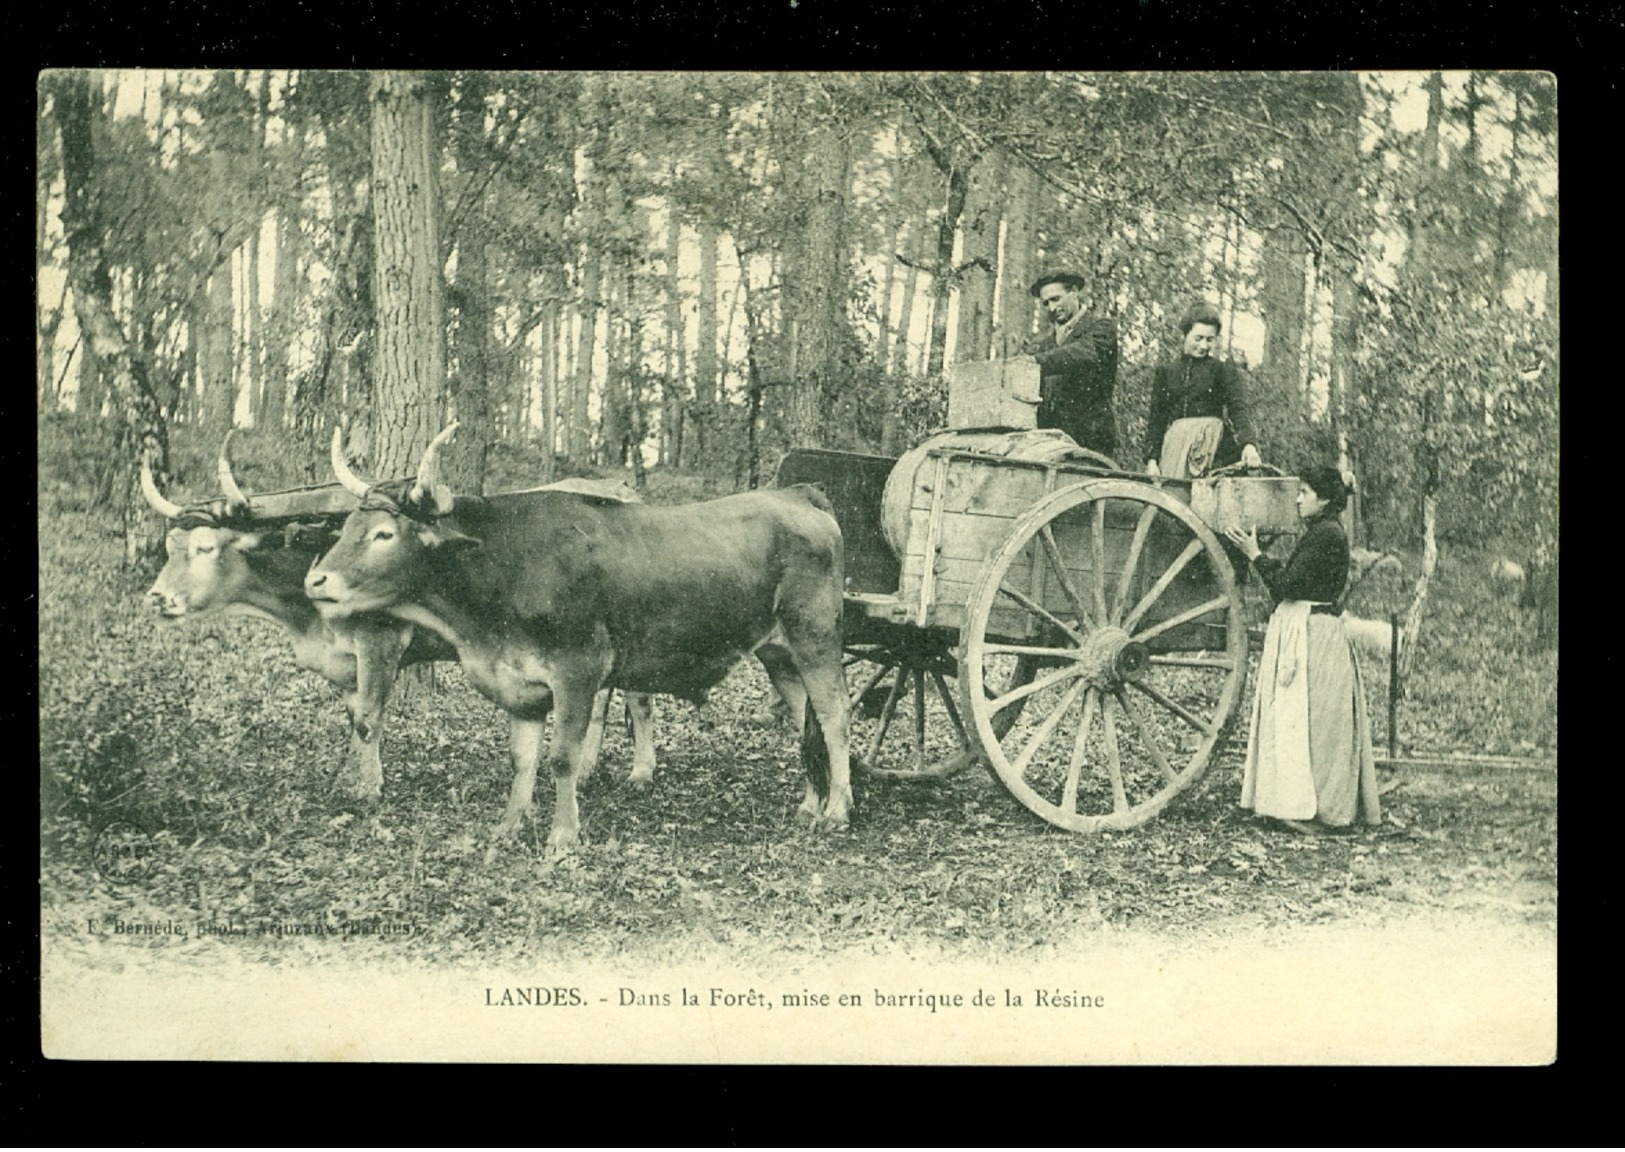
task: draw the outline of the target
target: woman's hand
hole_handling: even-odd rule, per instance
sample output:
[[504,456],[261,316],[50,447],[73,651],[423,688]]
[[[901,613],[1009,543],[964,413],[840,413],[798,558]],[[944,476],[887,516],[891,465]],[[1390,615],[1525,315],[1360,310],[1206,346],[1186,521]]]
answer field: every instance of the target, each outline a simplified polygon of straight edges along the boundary
[[1261,455],[1255,445],[1248,444],[1242,447],[1241,456],[1241,462],[1245,467],[1254,469],[1262,467]]
[[1155,477],[1160,476],[1160,468],[1157,460],[1147,460],[1145,467],[1145,474]]
[[1232,527],[1226,529],[1226,535],[1232,543],[1238,547],[1246,556],[1249,561],[1257,559],[1262,553],[1257,538],[1257,530],[1255,525],[1244,532],[1238,528]]

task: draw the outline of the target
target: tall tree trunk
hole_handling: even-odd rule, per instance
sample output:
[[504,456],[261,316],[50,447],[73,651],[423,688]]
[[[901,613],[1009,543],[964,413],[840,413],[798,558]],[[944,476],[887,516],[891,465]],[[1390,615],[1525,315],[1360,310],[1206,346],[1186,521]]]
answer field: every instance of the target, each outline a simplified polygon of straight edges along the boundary
[[218,441],[231,426],[236,400],[236,378],[233,363],[233,294],[231,269],[229,259],[210,275],[197,328],[204,414],[203,429],[208,440]]
[[1028,288],[1037,273],[1033,267],[1035,250],[1034,173],[1025,165],[1010,161],[1007,168],[1004,203],[1005,234],[1000,281],[1000,314],[994,353],[1002,359],[1017,355],[1025,344],[1032,329],[1035,309]]
[[938,376],[944,367],[949,319],[949,304],[953,283],[953,260],[955,233],[966,203],[968,182],[962,169],[952,164],[946,171],[947,185],[946,209],[939,223],[935,265],[936,269],[932,290],[932,314],[925,375]]
[[169,481],[168,430],[141,359],[133,353],[129,339],[115,319],[112,306],[112,284],[104,248],[106,231],[96,179],[97,161],[92,140],[92,96],[90,75],[78,71],[52,77],[53,99],[62,146],[65,193],[62,220],[69,250],[68,270],[80,330],[107,371],[116,410],[123,419],[123,441],[127,452],[121,491],[124,516],[124,560],[128,566],[155,552],[164,535],[165,522],[151,511],[139,491],[139,462],[148,459],[161,486]]
[[852,338],[846,316],[849,283],[846,211],[851,149],[845,136],[833,124],[823,124],[814,129],[809,168],[813,194],[800,247],[799,272],[786,287],[793,358],[798,366],[790,381],[784,409],[785,432],[791,445],[819,445],[829,442],[828,402],[833,390],[850,378]]
[[495,311],[491,295],[486,239],[489,234],[482,202],[475,200],[474,182],[482,178],[485,138],[486,74],[471,70],[462,74],[455,145],[458,175],[462,188],[459,235],[451,238],[456,247],[457,324],[455,330],[456,375],[451,379],[452,402],[461,427],[456,448],[447,461],[453,489],[484,493],[488,449],[495,436],[494,369],[496,364]]
[[374,223],[374,291],[377,341],[373,387],[373,468],[378,476],[412,475],[428,442],[439,432],[444,417],[445,333],[440,259],[438,173],[439,161],[428,94],[421,76],[399,71],[379,71],[372,76],[369,92],[372,112],[371,152]]
[[967,177],[966,205],[962,220],[961,271],[958,286],[956,360],[986,360],[992,355],[995,293],[1000,217],[1001,172],[992,154],[986,154],[972,165]]
[[1260,287],[1260,301],[1266,333],[1261,377],[1283,396],[1297,397],[1302,374],[1300,360],[1302,338],[1305,325],[1304,252],[1302,237],[1295,226],[1283,225],[1265,233],[1262,254],[1262,281]]
[[687,366],[685,332],[686,328],[680,275],[682,218],[674,198],[668,197],[667,205],[668,221],[666,245],[665,349],[663,363],[664,378],[659,461],[663,466],[680,464],[686,391]]
[[577,342],[571,395],[568,434],[568,456],[573,463],[584,463],[589,460],[591,451],[590,401],[597,348],[597,329],[601,306],[602,286],[601,258],[595,247],[589,245],[583,247],[579,312],[579,338]]
[[289,349],[293,338],[298,292],[302,245],[302,237],[297,220],[284,205],[277,209],[275,267],[273,278],[271,308],[265,331],[266,361],[264,365],[262,403],[257,422],[272,431],[280,431],[284,424],[289,368]]

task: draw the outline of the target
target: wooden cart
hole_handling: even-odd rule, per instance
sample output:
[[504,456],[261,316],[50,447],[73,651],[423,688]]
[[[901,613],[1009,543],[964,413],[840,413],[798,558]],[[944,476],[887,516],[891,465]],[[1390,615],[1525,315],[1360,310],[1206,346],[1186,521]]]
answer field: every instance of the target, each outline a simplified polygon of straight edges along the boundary
[[922,779],[942,777],[982,759],[1017,800],[1052,824],[1081,832],[1134,827],[1152,818],[1200,777],[1238,714],[1248,663],[1248,633],[1236,556],[1221,540],[1226,523],[1255,524],[1266,532],[1296,531],[1295,478],[1230,476],[1162,481],[1126,472],[1094,453],[1023,450],[1050,433],[962,432],[936,436],[900,460],[825,450],[794,450],[781,462],[776,484],[819,483],[831,499],[846,540],[845,641],[853,706],[853,749],[860,767],[881,776]]

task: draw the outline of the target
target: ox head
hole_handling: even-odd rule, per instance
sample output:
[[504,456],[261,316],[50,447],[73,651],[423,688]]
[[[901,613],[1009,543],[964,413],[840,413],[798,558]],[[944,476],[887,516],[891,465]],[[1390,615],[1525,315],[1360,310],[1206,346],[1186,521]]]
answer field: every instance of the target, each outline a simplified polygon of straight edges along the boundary
[[173,620],[216,612],[238,601],[255,578],[245,555],[261,546],[265,535],[253,529],[249,500],[235,480],[229,461],[229,431],[219,455],[218,473],[224,498],[183,506],[170,501],[158,490],[148,458],[143,457],[140,477],[143,494],[153,508],[172,522],[166,538],[167,561],[147,595],[148,602],[161,618]]
[[308,571],[304,591],[325,617],[386,610],[408,598],[440,556],[478,543],[445,520],[456,502],[450,488],[440,481],[440,453],[459,427],[453,422],[428,444],[413,480],[372,484],[355,474],[344,457],[342,429],[335,429],[331,452],[333,469],[342,486],[360,498],[360,507],[347,518],[337,544]]

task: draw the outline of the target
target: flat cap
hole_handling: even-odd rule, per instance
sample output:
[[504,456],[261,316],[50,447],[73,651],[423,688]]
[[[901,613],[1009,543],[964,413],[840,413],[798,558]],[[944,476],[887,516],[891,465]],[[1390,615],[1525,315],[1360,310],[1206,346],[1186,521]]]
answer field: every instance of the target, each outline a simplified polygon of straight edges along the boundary
[[1058,283],[1067,288],[1080,290],[1086,286],[1086,282],[1082,276],[1074,272],[1060,269],[1054,269],[1046,272],[1034,280],[1030,288],[1030,295],[1037,298],[1043,286],[1053,283]]

